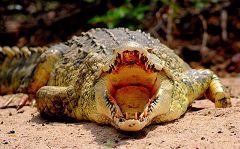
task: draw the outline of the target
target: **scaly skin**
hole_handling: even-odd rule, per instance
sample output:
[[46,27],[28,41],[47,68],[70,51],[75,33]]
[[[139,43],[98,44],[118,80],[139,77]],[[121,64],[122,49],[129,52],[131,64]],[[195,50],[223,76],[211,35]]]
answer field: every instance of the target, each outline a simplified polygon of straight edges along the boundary
[[0,47],[0,75],[0,94],[23,93],[32,94],[36,94],[39,88],[46,85],[49,79],[52,70],[54,65],[59,59],[62,55],[63,52],[67,46],[60,44],[53,47],[49,49],[46,47],[29,48],[25,47],[21,48],[13,47],[11,48],[6,46],[4,47]]
[[[17,62],[7,62],[11,59],[15,59],[11,49],[5,50],[5,59],[0,64],[0,78],[10,78],[10,81],[0,80],[0,94],[21,92],[30,94],[36,94],[36,105],[41,114],[60,118],[67,117],[80,121],[85,120],[96,122],[100,124],[110,124],[119,129],[126,131],[137,131],[142,129],[149,124],[171,121],[178,118],[186,112],[188,106],[196,99],[206,95],[209,99],[215,103],[216,107],[226,107],[230,105],[230,100],[224,88],[216,75],[209,70],[196,70],[192,69],[171,50],[149,35],[140,31],[129,31],[128,29],[119,28],[115,29],[94,29],[87,32],[78,37],[74,37],[66,43],[54,46],[42,53],[40,57],[24,64],[24,68],[20,69],[19,66],[23,58]],[[13,79],[14,76],[18,77],[17,81]],[[20,75],[19,68],[23,74]],[[11,69],[11,74],[7,71]],[[27,81],[23,80],[27,76]],[[29,59],[33,59],[31,55]]]

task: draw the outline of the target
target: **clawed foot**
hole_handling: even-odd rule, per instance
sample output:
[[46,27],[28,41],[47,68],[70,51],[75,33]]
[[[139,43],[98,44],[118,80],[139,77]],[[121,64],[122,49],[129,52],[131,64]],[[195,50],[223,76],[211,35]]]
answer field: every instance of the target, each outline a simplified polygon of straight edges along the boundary
[[10,95],[0,96],[0,100],[6,102],[0,102],[4,104],[2,105],[0,105],[0,109],[11,108],[16,108],[18,110],[22,108],[24,106],[33,105],[35,100],[33,96],[31,95],[21,93],[17,94],[14,94]]
[[218,92],[220,93],[216,93],[215,103],[215,107],[218,108],[222,108],[231,107],[231,100],[229,96],[230,95],[227,95],[223,92]]

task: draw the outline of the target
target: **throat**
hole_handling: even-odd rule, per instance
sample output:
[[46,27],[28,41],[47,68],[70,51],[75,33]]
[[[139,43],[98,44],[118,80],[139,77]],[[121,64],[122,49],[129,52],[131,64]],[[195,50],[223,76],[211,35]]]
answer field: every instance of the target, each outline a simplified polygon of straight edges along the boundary
[[134,118],[137,112],[138,116],[143,111],[145,106],[148,102],[151,97],[151,91],[149,91],[149,89],[143,86],[126,86],[116,90],[115,97],[115,99],[117,103],[121,109],[122,113],[129,116],[130,119]]

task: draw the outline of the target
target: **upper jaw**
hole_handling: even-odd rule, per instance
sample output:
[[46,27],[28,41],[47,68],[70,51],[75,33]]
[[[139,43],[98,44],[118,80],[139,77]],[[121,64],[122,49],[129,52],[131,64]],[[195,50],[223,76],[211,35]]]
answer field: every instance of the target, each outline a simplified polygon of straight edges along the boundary
[[145,62],[145,66],[146,68],[150,68],[154,71],[161,71],[163,67],[164,64],[162,64],[158,57],[154,54],[148,52],[148,50],[151,50],[152,52],[152,48],[147,47],[143,47],[139,44],[135,42],[128,42],[124,44],[122,44],[124,45],[115,49],[113,54],[114,54],[112,58],[106,65],[102,67],[102,70],[100,75],[107,72],[108,73],[112,71],[120,60],[121,61],[124,57],[124,53],[128,51],[128,52],[132,52],[137,51],[138,53],[139,59],[143,59]]

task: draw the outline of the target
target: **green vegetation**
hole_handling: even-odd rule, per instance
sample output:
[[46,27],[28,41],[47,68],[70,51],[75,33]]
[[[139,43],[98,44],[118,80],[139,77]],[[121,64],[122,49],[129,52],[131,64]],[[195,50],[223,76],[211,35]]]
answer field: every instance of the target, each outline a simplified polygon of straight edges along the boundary
[[[143,28],[143,21],[146,17],[148,15],[155,15],[156,12],[162,7],[164,7],[172,9],[173,11],[172,17],[175,19],[175,18],[178,14],[179,13],[184,14],[189,13],[189,10],[193,10],[197,12],[201,11],[202,10],[212,4],[217,3],[220,1],[218,0],[193,0],[183,1],[187,3],[182,3],[175,0],[154,0],[150,1],[144,0],[140,2],[142,3],[134,3],[133,1],[129,0],[125,0],[122,4],[122,5],[111,8],[104,14],[102,15],[97,15],[91,18],[88,22],[88,23],[93,24],[103,24],[107,26],[105,27],[112,28],[120,26],[121,26],[122,22],[124,22],[125,27],[127,27],[131,29],[142,28]],[[90,0],[91,4],[92,3],[96,2],[96,0]],[[88,2],[90,1],[88,0],[84,0]]]
[[[90,19],[89,22],[89,23],[93,24],[98,23],[102,23],[106,24],[108,28],[113,28],[117,26],[124,20],[134,20],[141,21],[144,19],[145,15],[145,13],[150,11],[151,9],[151,7],[147,5],[139,4],[135,6],[129,1],[126,2],[126,3],[118,7],[111,9],[104,15],[100,16],[96,16]],[[125,22],[128,23],[128,27],[133,29],[135,25],[132,23],[133,21],[129,22]]]

